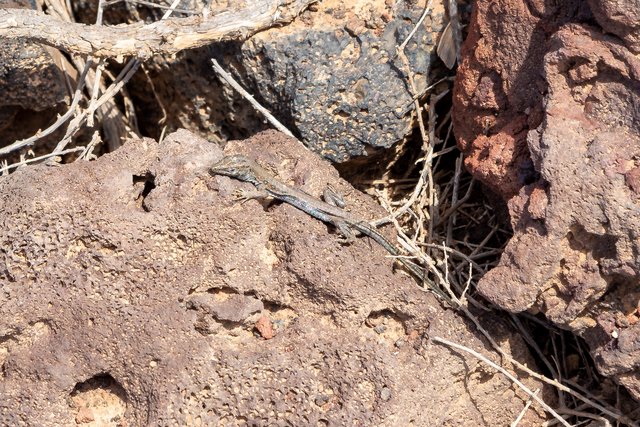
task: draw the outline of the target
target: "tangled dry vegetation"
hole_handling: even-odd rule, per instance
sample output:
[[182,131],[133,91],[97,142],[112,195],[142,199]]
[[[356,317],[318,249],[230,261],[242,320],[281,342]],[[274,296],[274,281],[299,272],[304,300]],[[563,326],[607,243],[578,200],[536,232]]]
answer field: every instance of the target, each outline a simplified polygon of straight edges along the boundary
[[[357,184],[378,199],[390,214],[374,224],[394,223],[400,243],[409,257],[425,267],[431,280],[451,297],[450,305],[473,322],[499,356],[484,354],[438,337],[430,337],[434,341],[473,355],[508,377],[530,395],[531,401],[545,409],[555,419],[547,424],[580,425],[596,420],[606,426],[614,422],[637,425],[603,397],[611,385],[601,381],[580,341],[530,315],[511,317],[512,322],[539,358],[543,374],[522,365],[505,353],[478,321],[475,313],[492,310],[474,296],[474,288],[480,277],[495,265],[511,233],[497,211],[489,204],[480,187],[464,169],[462,155],[456,147],[452,129],[450,98],[454,75],[433,83],[425,97],[414,99],[418,145],[409,140],[397,147],[377,180],[360,179]],[[99,154],[116,149],[124,139],[141,135],[136,125],[133,101],[126,93],[125,85],[151,55],[170,55],[180,50],[200,46],[220,40],[245,38],[262,29],[291,20],[312,1],[261,1],[262,6],[233,10],[226,14],[208,17],[199,15],[177,18],[170,17],[177,10],[178,0],[167,6],[162,20],[149,25],[101,26],[104,1],[99,2],[96,26],[73,24],[69,2],[45,0],[46,15],[22,9],[0,10],[0,35],[14,39],[40,42],[67,52],[56,57],[67,72],[71,99],[67,111],[50,126],[34,135],[0,148],[2,174],[30,164],[45,162],[90,161]],[[518,379],[520,375],[533,376],[557,388],[559,404],[553,409],[538,396],[538,390],[528,390]],[[408,86],[416,92],[410,67],[400,44],[397,57],[409,77]],[[237,90],[244,90],[214,61],[214,71]],[[289,132],[255,102],[247,92],[242,92],[280,131]],[[52,146],[39,142],[61,130],[63,135]],[[142,50],[122,40],[147,40]],[[115,74],[112,59],[122,63]]]
[[[450,294],[453,307],[474,323],[500,357],[499,362],[493,361],[480,353],[438,337],[431,337],[432,340],[473,355],[506,376],[530,396],[530,402],[535,401],[555,418],[546,424],[579,425],[594,421],[611,426],[610,420],[629,425],[638,424],[620,412],[618,406],[609,405],[604,397],[614,395],[616,386],[602,380],[598,375],[583,343],[573,335],[554,327],[532,315],[510,315],[511,322],[538,357],[543,373],[530,369],[504,353],[488,331],[481,326],[475,315],[481,311],[496,310],[475,299],[473,290],[481,277],[496,264],[511,234],[506,221],[482,193],[482,189],[462,167],[463,155],[458,151],[452,134],[451,111],[447,96],[453,88],[453,76],[433,84],[425,100],[414,102],[420,139],[422,143],[418,158],[412,157],[411,167],[405,167],[401,177],[393,177],[394,164],[406,159],[407,145],[399,147],[394,158],[389,161],[382,179],[366,182],[369,193],[374,193],[391,215],[375,223],[380,225],[389,221],[394,223],[400,243],[410,256],[425,266],[434,282]],[[518,375],[529,375],[557,388],[559,405],[554,410],[537,397],[538,392],[527,389],[518,379]],[[415,91],[411,70],[407,61],[402,60],[411,87]],[[397,56],[402,59],[401,45]],[[517,374],[510,373],[510,367],[514,368]]]

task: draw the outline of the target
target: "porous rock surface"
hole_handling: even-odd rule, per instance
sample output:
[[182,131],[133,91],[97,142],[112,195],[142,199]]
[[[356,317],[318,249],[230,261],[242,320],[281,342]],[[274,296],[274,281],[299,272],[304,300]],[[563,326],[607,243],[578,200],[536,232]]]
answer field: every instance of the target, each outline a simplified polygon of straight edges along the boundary
[[[0,180],[1,214],[6,224],[0,232],[0,424],[5,425],[468,425],[505,425],[513,421],[527,400],[506,381],[472,359],[431,342],[429,336],[440,336],[482,351],[484,346],[471,327],[450,310],[446,310],[400,271],[395,271],[384,250],[362,237],[350,246],[342,246],[326,225],[287,205],[234,201],[234,190],[251,186],[226,177],[210,176],[207,168],[223,155],[218,147],[181,130],[159,144],[151,140],[135,140],[94,162],[23,168]],[[266,132],[247,141],[228,144],[226,152],[243,152],[279,172],[279,177],[316,195],[328,182],[344,194],[353,212],[368,218],[384,214],[374,202],[345,183],[328,164],[276,132]],[[502,345],[523,363],[533,364],[524,345],[492,316],[483,321]],[[541,415],[530,409],[522,425],[539,425]],[[532,390],[541,385],[525,380]]]
[[[411,93],[407,87],[406,71],[395,51],[415,27],[425,8],[425,1],[385,0],[358,0],[349,2],[329,0],[318,3],[314,10],[304,14],[285,29],[276,28],[260,33],[246,41],[234,56],[236,77],[248,83],[273,111],[277,112],[311,149],[334,161],[343,161],[355,156],[361,156],[376,148],[387,148],[403,140],[411,131],[414,110]],[[443,1],[434,1],[425,22],[420,25],[405,50],[417,87],[418,94],[424,93],[434,57],[433,52],[437,39],[445,21]]]
[[465,165],[471,173],[506,199],[516,194],[522,186],[535,181],[536,173],[531,160],[526,140],[528,131],[540,125],[543,112],[542,102],[546,87],[543,76],[543,58],[547,51],[546,41],[561,25],[589,14],[585,7],[586,3],[580,0],[571,0],[560,2],[497,0],[478,0],[475,4],[467,38],[464,43],[454,89],[454,127],[459,147],[466,154]]
[[[147,65],[155,87],[150,88],[144,75],[131,90],[136,98],[147,104],[151,116],[140,117],[142,127],[154,133],[163,114],[157,107],[158,100],[165,106],[171,106],[171,114],[163,119],[170,126],[185,127],[213,139],[224,140],[254,133],[265,126],[263,117],[227,84],[218,79],[211,66],[211,57],[215,57],[244,88],[300,138],[309,148],[334,161],[341,161],[375,152],[403,141],[411,133],[415,118],[412,95],[407,86],[406,70],[396,50],[414,28],[425,9],[426,0],[358,0],[346,2],[339,0],[325,0],[315,4],[288,25],[263,31],[242,43],[226,43],[184,53],[173,59],[159,60]],[[417,95],[423,95],[429,83],[428,78],[435,60],[435,47],[446,20],[443,0],[436,0],[404,50],[415,79]],[[211,14],[218,13],[231,5],[225,1],[213,1]]]
[[[460,146],[468,153],[467,167],[508,201],[514,235],[497,266],[480,281],[479,291],[491,301],[512,312],[527,310],[543,313],[549,320],[586,338],[600,372],[615,379],[640,400],[640,176],[640,61],[637,56],[637,23],[617,24],[639,14],[638,4],[625,3],[625,17],[617,13],[612,1],[550,2],[479,1],[465,49],[455,94],[456,124]],[[594,19],[607,31],[620,37],[608,35],[593,25]]]
[[[63,109],[68,93],[63,72],[60,68],[62,61],[60,51],[34,43],[15,40],[1,40],[0,50],[0,145],[7,145],[13,141],[29,137],[48,125]],[[0,0],[0,8],[35,8],[35,4],[28,0]],[[74,70],[68,70],[74,79]]]

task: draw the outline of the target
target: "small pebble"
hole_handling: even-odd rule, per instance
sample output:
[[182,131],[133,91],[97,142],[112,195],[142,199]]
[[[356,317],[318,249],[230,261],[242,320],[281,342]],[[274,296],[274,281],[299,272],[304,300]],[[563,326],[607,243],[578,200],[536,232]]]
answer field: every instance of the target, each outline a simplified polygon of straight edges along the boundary
[[375,327],[374,330],[376,333],[381,334],[386,331],[386,326],[384,325],[379,325]]
[[314,400],[315,404],[318,406],[322,406],[328,402],[329,400],[329,396],[325,395],[317,395]]
[[383,387],[380,393],[380,398],[384,401],[388,401],[391,397],[391,390],[387,387]]

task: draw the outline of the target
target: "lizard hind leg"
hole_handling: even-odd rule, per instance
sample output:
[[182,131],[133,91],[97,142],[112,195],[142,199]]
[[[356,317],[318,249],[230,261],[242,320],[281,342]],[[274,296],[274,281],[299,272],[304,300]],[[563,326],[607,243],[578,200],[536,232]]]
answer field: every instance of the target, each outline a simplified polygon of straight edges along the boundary
[[355,234],[346,222],[342,221],[335,221],[333,224],[342,236],[339,240],[341,244],[349,245],[355,242],[356,238]]

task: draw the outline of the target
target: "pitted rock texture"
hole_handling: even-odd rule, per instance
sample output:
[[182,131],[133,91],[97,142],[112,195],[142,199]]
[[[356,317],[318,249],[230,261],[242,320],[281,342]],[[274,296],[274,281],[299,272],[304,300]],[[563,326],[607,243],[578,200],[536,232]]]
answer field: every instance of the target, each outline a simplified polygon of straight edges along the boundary
[[[62,111],[68,92],[64,75],[60,67],[61,62],[67,63],[57,50],[29,42],[12,40],[2,40],[0,48],[0,147],[17,140],[29,137],[55,120],[56,114]],[[35,8],[35,3],[28,0],[0,0],[0,8]],[[70,69],[71,77],[74,78],[74,70]]]
[[[171,105],[172,113],[166,119],[169,126],[185,127],[213,139],[223,140],[251,135],[265,127],[264,117],[256,115],[255,109],[225,83],[216,78],[209,59],[213,56],[262,104],[266,107],[311,149],[334,161],[344,161],[355,156],[367,155],[401,142],[411,133],[415,120],[412,96],[407,87],[406,69],[395,51],[415,26],[425,8],[426,0],[358,0],[354,1],[324,0],[306,11],[291,24],[261,32],[243,43],[229,43],[186,52],[176,58],[149,64],[149,74],[155,83],[152,91],[145,76],[140,76],[139,84],[131,89],[136,98],[146,104],[151,115],[140,118],[142,127],[152,134],[158,130],[157,122],[164,116],[156,104]],[[425,93],[433,62],[438,61],[435,48],[446,20],[443,0],[432,1],[431,11],[405,48],[419,96]],[[215,8],[229,7],[229,1],[213,2],[211,6]]]
[[624,43],[632,52],[636,54],[640,53],[640,5],[638,1],[622,2],[615,0],[589,0],[589,4],[598,23],[606,32],[614,34],[622,39]]
[[620,36],[620,43],[634,53],[640,52],[640,5],[636,2],[620,2],[612,0],[569,0],[561,2],[497,0],[477,0],[475,4],[467,38],[463,45],[454,91],[454,127],[460,148],[466,155],[465,164],[473,175],[506,199],[513,197],[525,186],[538,180],[538,172],[533,166],[527,142],[528,131],[536,129],[542,122],[545,109],[544,98],[548,89],[544,76],[544,57],[549,50],[550,39],[564,25],[572,23],[599,23],[603,31]]
[[[330,0],[318,3],[316,11],[306,14],[287,27],[286,31],[276,28],[258,34],[245,42],[234,56],[236,77],[247,83],[269,108],[278,113],[311,149],[334,161],[343,161],[355,156],[361,156],[376,148],[386,148],[404,139],[411,131],[414,110],[402,62],[396,55],[396,49],[410,33],[423,13],[426,1],[359,0],[348,2]],[[432,10],[405,49],[420,94],[424,93],[431,67],[434,47],[445,20],[443,2],[434,1]]]
[[[479,350],[485,345],[453,311],[442,309],[432,296],[393,266],[383,249],[363,238],[345,247],[325,225],[288,205],[234,200],[234,191],[250,185],[208,173],[208,167],[223,155],[218,147],[181,130],[159,144],[151,140],[135,140],[94,162],[24,168],[0,180],[1,213],[6,222],[0,233],[0,424],[53,426],[98,423],[105,425],[505,425],[513,421],[527,400],[506,381],[474,360],[430,342],[428,336],[441,336]],[[230,143],[226,152],[243,152],[279,173],[280,178],[316,195],[328,182],[344,194],[353,211],[368,218],[384,214],[373,201],[340,180],[334,169],[291,140],[271,131],[244,142]],[[524,363],[533,364],[524,344],[491,315],[483,321],[505,348]],[[540,415],[529,409],[525,423],[540,425]],[[541,386],[525,379],[531,389]]]
[[528,140],[534,162],[541,175],[541,183],[526,187],[509,202],[515,235],[509,244],[499,266],[488,273],[479,286],[480,291],[494,302],[511,311],[520,311],[531,308],[542,311],[551,321],[585,336],[602,372],[617,378],[640,398],[640,248],[640,194],[634,187],[634,174],[640,166],[640,61],[615,41],[602,36],[595,30],[576,25],[563,27],[552,39],[551,48],[545,59],[545,74],[549,89],[543,123],[536,131],[530,131]]
[[[625,39],[602,35],[601,29],[580,23],[593,15],[599,23],[605,10],[616,16],[609,2],[589,1],[594,13],[572,2],[562,2],[551,20],[542,20],[552,9],[536,9],[533,2],[526,7],[519,2],[479,2],[471,40],[467,41],[456,98],[457,124],[462,146],[469,154],[468,165],[474,174],[484,180],[493,179],[493,187],[508,201],[514,235],[501,259],[500,264],[481,280],[478,290],[491,301],[512,312],[527,310],[541,312],[551,321],[584,337],[589,345],[600,372],[615,379],[640,399],[640,199],[640,60],[633,53],[633,31],[609,31],[614,34],[626,34]],[[638,12],[638,7],[628,4],[630,16]],[[488,120],[488,128],[481,130],[482,120]],[[520,35],[512,38],[504,37],[505,32]],[[485,56],[491,49],[496,60]],[[625,19],[619,16],[607,23]]]

